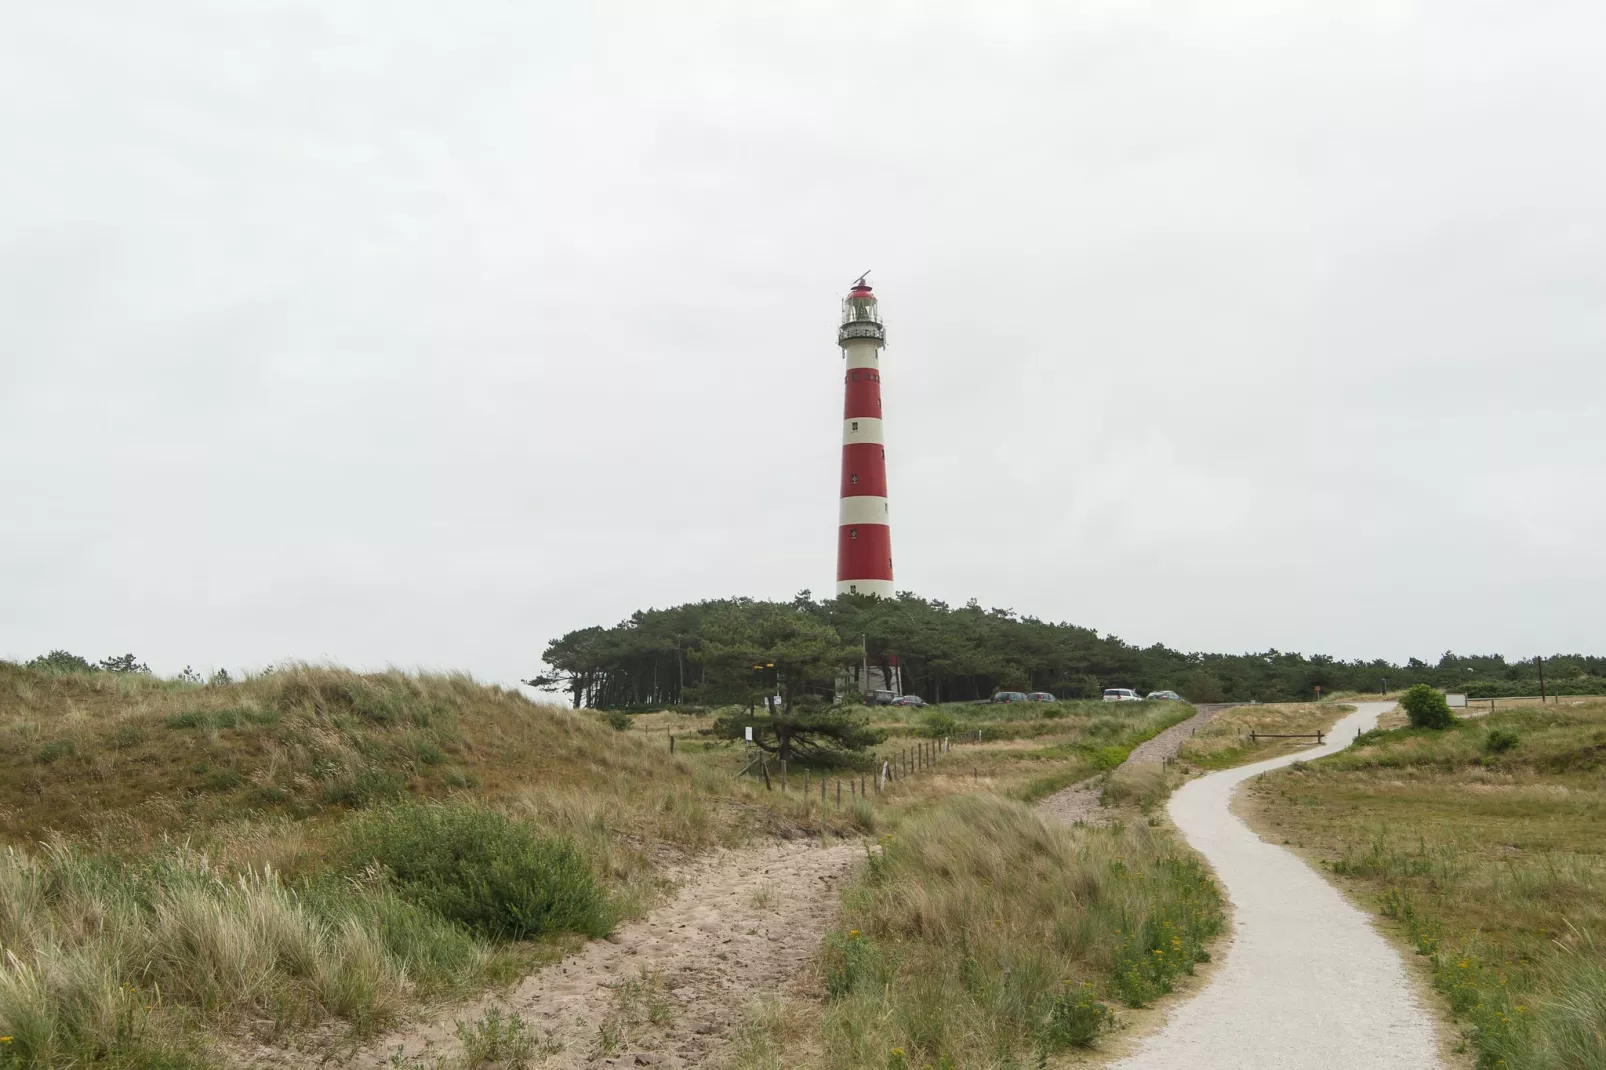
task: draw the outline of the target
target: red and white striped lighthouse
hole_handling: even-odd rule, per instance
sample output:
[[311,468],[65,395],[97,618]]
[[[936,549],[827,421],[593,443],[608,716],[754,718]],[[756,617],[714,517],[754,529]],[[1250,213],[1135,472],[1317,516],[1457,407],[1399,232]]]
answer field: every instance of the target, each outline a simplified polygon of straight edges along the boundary
[[837,578],[837,593],[894,597],[880,381],[879,354],[885,343],[885,330],[872,289],[861,276],[843,302],[838,338],[846,363]]

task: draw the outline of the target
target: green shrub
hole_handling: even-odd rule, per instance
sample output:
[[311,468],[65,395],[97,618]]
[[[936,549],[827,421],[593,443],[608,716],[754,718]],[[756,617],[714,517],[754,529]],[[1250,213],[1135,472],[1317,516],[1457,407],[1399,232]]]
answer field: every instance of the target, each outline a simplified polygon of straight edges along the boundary
[[1406,713],[1412,726],[1421,728],[1438,729],[1449,728],[1455,721],[1443,694],[1430,685],[1418,683],[1406,690],[1399,703]]
[[1511,750],[1517,746],[1520,741],[1519,735],[1514,731],[1504,728],[1493,728],[1489,732],[1485,740],[1484,746],[1486,751],[1492,754],[1500,754]]
[[1063,981],[1064,990],[1052,1000],[1043,1033],[1043,1044],[1051,1053],[1074,1047],[1083,1048],[1092,1047],[1098,1035],[1112,1025],[1113,1015],[1108,1006],[1099,1000],[1091,982],[1084,982],[1079,990],[1074,988],[1071,981]]
[[27,668],[60,673],[83,672],[94,671],[94,667],[83,657],[64,650],[57,649],[33,659],[26,663]]
[[946,711],[938,710],[933,710],[926,713],[923,719],[923,725],[924,735],[930,738],[939,739],[953,735],[957,731],[958,723],[955,717]]
[[60,758],[72,755],[75,751],[75,745],[72,739],[58,738],[47,741],[41,745],[36,753],[36,761],[41,764],[48,764]]
[[609,710],[605,715],[605,720],[614,729],[620,731],[626,731],[632,726],[632,719],[627,713],[617,710]]
[[500,939],[521,939],[554,932],[577,932],[591,937],[606,935],[613,927],[613,911],[585,856],[568,840],[540,836],[532,826],[485,808],[452,804],[403,805],[366,814],[349,821],[343,831],[341,852],[346,869],[359,873],[375,863],[383,867],[401,895],[477,933]]

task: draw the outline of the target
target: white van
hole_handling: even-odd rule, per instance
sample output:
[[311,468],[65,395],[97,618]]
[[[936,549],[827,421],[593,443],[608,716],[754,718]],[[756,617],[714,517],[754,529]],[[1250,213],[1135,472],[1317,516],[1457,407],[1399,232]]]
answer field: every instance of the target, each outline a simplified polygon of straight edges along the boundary
[[1132,689],[1120,688],[1108,688],[1103,691],[1103,701],[1107,702],[1120,701],[1142,701],[1143,697]]

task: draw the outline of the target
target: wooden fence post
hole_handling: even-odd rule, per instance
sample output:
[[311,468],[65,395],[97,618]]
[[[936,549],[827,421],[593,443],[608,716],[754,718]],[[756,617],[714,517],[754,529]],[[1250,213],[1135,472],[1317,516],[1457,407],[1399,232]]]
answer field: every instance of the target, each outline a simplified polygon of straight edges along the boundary
[[780,766],[781,790],[785,793],[788,789],[788,761],[781,760]]
[[836,804],[839,808],[841,804],[841,781],[838,777],[836,784]]
[[672,733],[668,733],[669,750],[671,754],[675,754],[675,738]]

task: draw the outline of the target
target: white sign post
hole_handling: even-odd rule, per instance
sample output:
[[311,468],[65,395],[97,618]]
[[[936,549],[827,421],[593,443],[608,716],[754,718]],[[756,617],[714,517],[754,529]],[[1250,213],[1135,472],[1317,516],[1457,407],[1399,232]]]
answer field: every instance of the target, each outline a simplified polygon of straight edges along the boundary
[[753,726],[745,726],[745,740],[748,742],[753,742],[754,738],[754,731]]
[[1467,695],[1463,694],[1446,694],[1445,698],[1448,706],[1455,708],[1467,708]]

